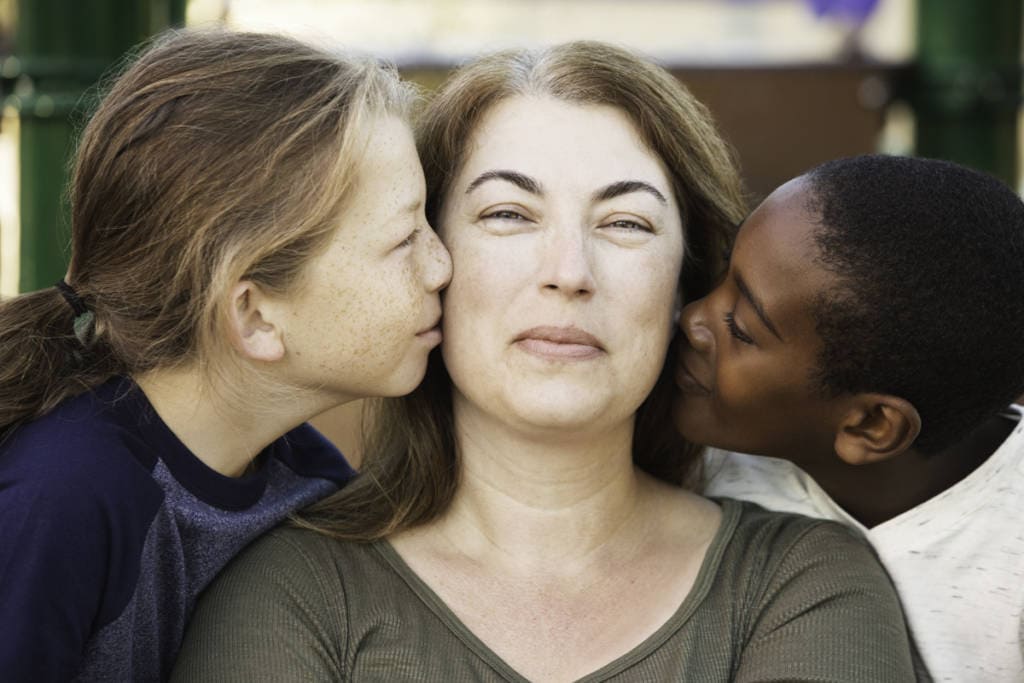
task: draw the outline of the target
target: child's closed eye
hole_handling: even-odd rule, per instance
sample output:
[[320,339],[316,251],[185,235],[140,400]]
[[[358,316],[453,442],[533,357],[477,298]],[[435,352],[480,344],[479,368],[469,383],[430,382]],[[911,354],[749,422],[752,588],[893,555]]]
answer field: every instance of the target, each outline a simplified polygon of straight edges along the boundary
[[725,314],[724,319],[731,336],[743,343],[748,344],[754,344],[754,340],[739,327],[735,320],[733,312],[730,311]]

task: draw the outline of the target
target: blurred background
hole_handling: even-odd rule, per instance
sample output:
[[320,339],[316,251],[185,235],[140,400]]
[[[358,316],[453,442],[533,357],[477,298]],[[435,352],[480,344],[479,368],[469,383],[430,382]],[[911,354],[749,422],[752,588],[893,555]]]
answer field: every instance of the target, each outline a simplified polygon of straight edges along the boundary
[[[431,89],[456,65],[480,52],[505,47],[539,46],[579,38],[608,40],[644,53],[669,69],[709,107],[740,159],[752,206],[778,184],[828,158],[875,151],[945,158],[988,171],[1021,191],[1022,146],[1020,140],[1022,0],[288,0],[0,0],[0,297],[49,286],[65,274],[67,223],[64,195],[67,162],[101,76],[133,46],[168,27],[214,25],[287,33],[322,45],[368,52],[395,62],[404,75]],[[358,407],[350,405],[316,422],[358,460],[357,433],[353,426]]]

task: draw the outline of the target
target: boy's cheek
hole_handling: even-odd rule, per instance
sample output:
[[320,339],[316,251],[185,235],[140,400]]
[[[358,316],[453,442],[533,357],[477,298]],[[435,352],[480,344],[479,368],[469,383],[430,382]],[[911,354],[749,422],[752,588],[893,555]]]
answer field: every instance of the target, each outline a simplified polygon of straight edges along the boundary
[[716,393],[716,402],[722,414],[745,420],[775,421],[780,417],[793,417],[790,413],[800,408],[804,398],[800,388],[791,383],[783,382],[770,374],[749,374],[721,376]]

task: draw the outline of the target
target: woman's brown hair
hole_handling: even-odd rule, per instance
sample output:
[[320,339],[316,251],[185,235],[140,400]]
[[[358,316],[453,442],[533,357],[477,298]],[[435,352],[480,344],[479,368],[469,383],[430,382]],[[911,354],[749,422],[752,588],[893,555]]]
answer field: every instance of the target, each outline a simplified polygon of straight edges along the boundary
[[[643,140],[665,165],[682,212],[686,250],[680,285],[687,300],[707,294],[721,270],[723,254],[745,210],[740,181],[731,150],[720,137],[707,110],[669,72],[625,50],[603,43],[586,41],[563,44],[543,51],[505,51],[477,59],[457,71],[442,87],[420,119],[416,138],[427,181],[428,219],[435,222],[451,185],[464,162],[475,131],[486,114],[501,100],[520,95],[547,96],[574,103],[611,106],[627,114]],[[409,396],[375,402],[374,423],[366,438],[360,476],[339,493],[305,510],[299,523],[342,539],[370,540],[435,519],[448,508],[458,484],[460,468],[452,415],[451,382],[437,350],[431,355],[424,383]],[[671,351],[660,378],[637,414],[633,443],[633,459],[640,468],[663,480],[679,485],[688,484],[700,450],[677,435],[671,419]]]
[[181,30],[158,36],[115,80],[83,131],[73,164],[71,188],[71,255],[67,280],[94,316],[94,331],[84,345],[73,332],[73,311],[56,288],[25,294],[0,303],[0,433],[46,413],[64,399],[90,389],[112,376],[192,363],[206,371],[222,373],[226,334],[223,306],[231,285],[247,278],[271,293],[283,294],[298,283],[305,264],[325,249],[355,183],[367,129],[382,114],[405,116],[415,94],[389,69],[370,59],[339,56],[282,36],[215,30]]

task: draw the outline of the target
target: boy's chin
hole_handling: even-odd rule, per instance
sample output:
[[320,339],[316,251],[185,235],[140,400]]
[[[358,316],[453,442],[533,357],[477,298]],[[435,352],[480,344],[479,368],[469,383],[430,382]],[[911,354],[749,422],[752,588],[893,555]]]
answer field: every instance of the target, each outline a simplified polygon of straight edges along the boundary
[[718,447],[717,440],[711,432],[709,421],[698,414],[691,402],[684,397],[677,396],[673,402],[672,413],[673,424],[678,433],[689,442],[709,446]]
[[673,404],[672,417],[675,429],[688,442],[722,450],[754,454],[763,454],[752,444],[739,441],[735,437],[744,433],[743,425],[733,428],[726,424],[721,424],[710,415],[701,410],[695,402],[677,398]]

